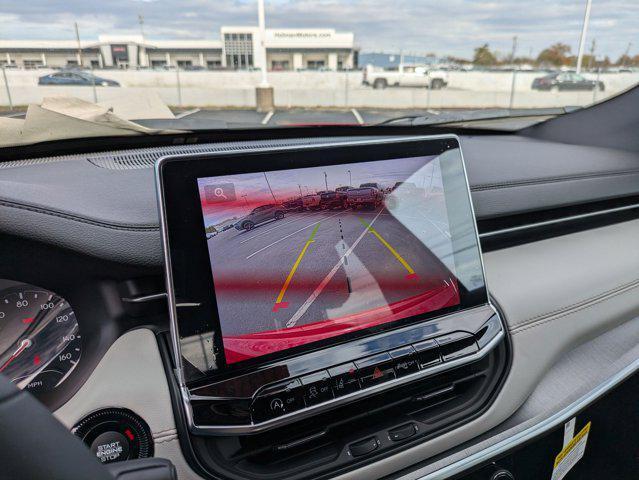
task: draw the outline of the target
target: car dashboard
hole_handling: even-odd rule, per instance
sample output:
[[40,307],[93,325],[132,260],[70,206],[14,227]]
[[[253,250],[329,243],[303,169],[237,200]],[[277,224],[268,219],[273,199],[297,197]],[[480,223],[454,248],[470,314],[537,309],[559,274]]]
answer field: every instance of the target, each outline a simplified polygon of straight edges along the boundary
[[[561,425],[574,413],[630,378],[637,366],[639,255],[635,240],[639,234],[639,171],[636,152],[609,147],[577,145],[523,135],[484,133],[460,135],[482,250],[491,310],[480,312],[467,328],[479,343],[476,355],[446,371],[419,387],[406,383],[387,394],[368,398],[365,412],[346,404],[333,414],[319,412],[273,430],[244,432],[239,427],[222,436],[189,427],[191,414],[206,422],[211,409],[185,408],[171,336],[154,168],[157,159],[169,155],[196,155],[408,138],[416,133],[403,130],[325,135],[327,129],[304,129],[287,138],[196,140],[168,145],[43,156],[0,163],[0,325],[0,370],[43,402],[67,428],[84,440],[103,462],[154,456],[171,459],[183,479],[210,478],[447,478],[484,468],[499,456]],[[496,313],[502,319],[483,341],[483,327]],[[127,445],[126,449],[104,450],[105,441]],[[313,358],[319,366],[325,367],[320,353]],[[452,361],[459,346],[449,352]]]

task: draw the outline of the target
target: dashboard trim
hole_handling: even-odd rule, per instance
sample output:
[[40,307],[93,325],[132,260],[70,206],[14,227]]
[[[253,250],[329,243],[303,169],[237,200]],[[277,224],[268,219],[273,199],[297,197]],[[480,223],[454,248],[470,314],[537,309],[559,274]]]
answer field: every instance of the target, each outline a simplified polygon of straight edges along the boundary
[[553,415],[538,423],[487,448],[428,474],[417,478],[417,480],[437,480],[468,472],[468,470],[490,460],[555,428],[577,414],[582,410],[628,378],[639,370],[639,360],[636,360],[606,381],[601,383],[591,391]]
[[514,227],[505,228],[482,233],[478,234],[480,239],[509,234],[524,231],[531,229],[540,228],[586,219],[594,217],[627,211],[637,209],[639,209],[639,203],[629,205],[601,210],[592,212],[563,217],[545,221],[535,222]]
[[[334,399],[330,401],[308,407],[302,410],[283,415],[257,424],[224,426],[197,425],[194,421],[192,409],[188,399],[195,401],[204,400],[213,400],[217,397],[197,396],[191,395],[186,387],[182,388],[187,419],[193,433],[215,435],[225,435],[257,433],[283,425],[291,421],[301,420],[334,407],[396,387],[421,378],[426,378],[441,372],[465,365],[474,362],[483,358],[501,343],[505,335],[503,326],[486,345],[475,353],[462,358],[442,363],[436,366],[385,382],[366,389],[356,391]],[[497,320],[501,322],[500,317],[496,314]]]

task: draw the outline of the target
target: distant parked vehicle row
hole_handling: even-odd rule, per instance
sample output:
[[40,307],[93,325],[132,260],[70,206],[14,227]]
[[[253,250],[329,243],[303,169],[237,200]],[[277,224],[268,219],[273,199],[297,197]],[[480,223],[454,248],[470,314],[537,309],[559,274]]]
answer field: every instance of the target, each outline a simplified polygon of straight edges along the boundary
[[287,212],[295,212],[329,210],[341,210],[349,208],[357,209],[366,208],[372,209],[381,206],[384,200],[384,190],[379,183],[375,182],[363,183],[357,188],[346,186],[338,187],[334,190],[321,191],[286,201],[281,204],[267,204],[256,207],[247,215],[241,218],[233,224],[234,229],[242,231],[248,231],[261,224],[273,220],[279,220],[284,218]]
[[603,81],[589,80],[582,76],[575,73],[566,72],[564,73],[552,73],[543,77],[535,78],[531,87],[533,90],[546,91],[591,91],[598,89],[603,92],[605,88]]

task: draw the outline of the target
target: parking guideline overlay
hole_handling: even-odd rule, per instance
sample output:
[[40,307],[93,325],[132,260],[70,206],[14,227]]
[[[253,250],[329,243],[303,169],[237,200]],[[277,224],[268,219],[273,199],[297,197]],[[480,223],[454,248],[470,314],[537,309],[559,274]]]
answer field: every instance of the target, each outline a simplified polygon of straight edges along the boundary
[[288,302],[284,302],[282,301],[286,291],[301,261],[309,247],[314,242],[314,238],[320,226],[320,222],[318,222],[314,228],[309,238],[298,256],[285,281],[282,287],[274,305],[272,311],[277,312],[281,308],[288,308]]
[[411,279],[418,278],[418,275],[416,273],[408,263],[376,230],[363,219],[358,217],[360,221],[367,229],[371,233],[382,243],[401,264],[406,269],[408,273],[406,276],[407,279]]

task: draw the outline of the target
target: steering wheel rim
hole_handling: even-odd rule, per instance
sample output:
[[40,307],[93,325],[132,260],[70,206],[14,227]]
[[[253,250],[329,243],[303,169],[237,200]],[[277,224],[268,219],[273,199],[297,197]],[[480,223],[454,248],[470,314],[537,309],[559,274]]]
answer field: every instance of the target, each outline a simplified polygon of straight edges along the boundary
[[2,463],[0,479],[9,479],[28,478],[34,480],[114,480],[109,472],[89,450],[83,442],[72,434],[39,402],[30,394],[20,390],[4,376],[0,373],[0,448]]

